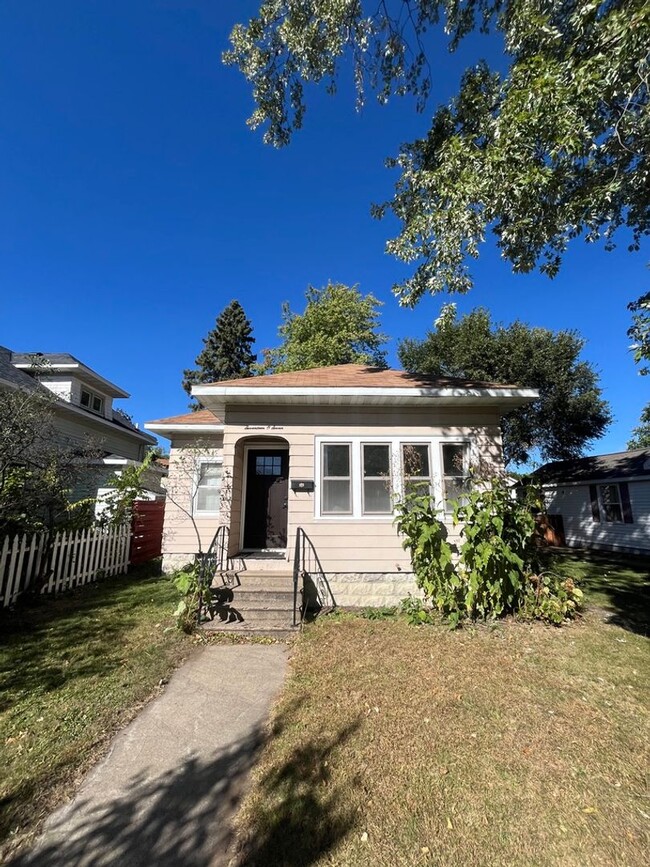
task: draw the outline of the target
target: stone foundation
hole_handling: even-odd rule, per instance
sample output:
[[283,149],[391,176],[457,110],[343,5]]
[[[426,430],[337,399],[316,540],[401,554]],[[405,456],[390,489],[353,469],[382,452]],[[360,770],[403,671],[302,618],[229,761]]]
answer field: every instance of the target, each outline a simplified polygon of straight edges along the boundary
[[415,584],[413,573],[397,572],[393,573],[327,573],[327,579],[337,606],[344,607],[373,607],[396,606],[410,593],[414,595],[421,595]]
[[162,560],[162,569],[163,573],[168,574],[172,573],[195,561],[196,553],[174,553],[172,554],[164,554]]

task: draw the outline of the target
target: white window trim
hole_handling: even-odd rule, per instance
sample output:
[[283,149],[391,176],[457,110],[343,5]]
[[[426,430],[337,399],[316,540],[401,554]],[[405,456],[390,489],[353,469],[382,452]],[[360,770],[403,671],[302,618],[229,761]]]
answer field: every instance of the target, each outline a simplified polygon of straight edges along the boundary
[[347,442],[328,442],[322,441],[318,447],[319,466],[324,466],[324,461],[323,457],[324,447],[328,445],[349,445],[349,475],[337,477],[331,476],[327,477],[328,481],[337,479],[341,481],[345,480],[349,480],[350,507],[350,511],[342,512],[325,512],[323,509],[324,485],[325,477],[318,474],[319,486],[318,501],[318,511],[325,517],[351,517],[354,512],[353,487],[354,468],[353,461],[353,449],[351,443]]
[[470,445],[464,450],[463,461],[462,478],[467,478],[469,474],[469,470],[471,463],[471,443],[469,440],[453,439],[444,439],[438,445],[438,449],[440,473],[440,510],[447,516],[452,516],[453,510],[446,509],[446,501],[444,487],[444,478],[452,476],[445,476],[444,472],[443,451],[443,445],[447,444],[454,445]]
[[[79,401],[80,399],[80,406],[84,409],[89,411],[97,415],[103,416],[105,411],[105,397],[102,395],[82,385],[80,392]],[[84,405],[82,402],[84,392],[89,395],[89,402],[88,406]],[[92,404],[95,399],[99,400],[101,404],[101,408],[98,410],[93,407]]]
[[[365,507],[365,481],[380,481],[383,477],[371,476],[367,478],[364,474],[364,447],[368,445],[379,445],[386,446],[389,450],[389,492],[391,499],[394,499],[396,490],[394,481],[395,475],[395,453],[394,445],[390,439],[384,438],[381,442],[369,441],[365,439],[360,443],[360,478],[361,500],[361,515],[363,518],[372,517],[382,517],[389,516],[393,517],[394,513],[394,508],[381,512],[366,512]],[[350,483],[353,484],[353,478]]]
[[[362,509],[362,444],[386,444],[391,446],[392,491],[394,496],[401,497],[403,488],[403,477],[401,459],[402,446],[408,444],[428,444],[430,449],[430,465],[433,502],[439,513],[443,511],[442,451],[440,447],[442,443],[462,444],[467,446],[467,459],[470,465],[476,444],[470,436],[458,435],[427,436],[402,434],[397,436],[366,436],[350,435],[316,436],[314,446],[316,495],[314,499],[314,519],[325,522],[338,521],[361,521],[392,523],[396,512],[364,515]],[[322,459],[322,444],[351,444],[352,514],[324,514],[321,509]]]
[[[197,466],[194,482],[192,496],[192,515],[198,517],[212,517],[219,516],[221,512],[220,508],[216,510],[205,510],[199,509],[197,504],[198,498],[199,484],[202,474],[202,469],[204,465],[208,465],[215,464],[223,467],[223,457],[218,457],[210,458],[206,457],[199,460]],[[223,471],[222,473],[222,479],[218,489],[220,494],[223,486]]]

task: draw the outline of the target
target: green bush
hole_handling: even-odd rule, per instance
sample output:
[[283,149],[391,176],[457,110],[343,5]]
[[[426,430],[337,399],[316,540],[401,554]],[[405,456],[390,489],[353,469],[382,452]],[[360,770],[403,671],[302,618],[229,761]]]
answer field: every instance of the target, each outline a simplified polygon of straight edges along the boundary
[[461,547],[456,561],[443,523],[439,520],[429,497],[408,493],[396,507],[398,532],[404,536],[403,545],[410,553],[417,586],[423,591],[424,601],[411,597],[403,602],[402,608],[411,623],[431,622],[431,611],[438,611],[454,627],[467,618],[494,618],[514,613],[527,619],[537,618],[558,624],[574,616],[581,605],[582,594],[571,579],[538,573],[533,511],[539,500],[533,488],[527,489],[522,499],[514,499],[504,479],[496,478],[473,487],[455,507],[453,518],[454,525],[460,525]]

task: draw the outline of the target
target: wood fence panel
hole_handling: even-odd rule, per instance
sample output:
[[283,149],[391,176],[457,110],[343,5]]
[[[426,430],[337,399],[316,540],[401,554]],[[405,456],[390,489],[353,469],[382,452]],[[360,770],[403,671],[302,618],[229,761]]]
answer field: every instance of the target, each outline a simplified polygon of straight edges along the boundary
[[161,555],[165,501],[135,501],[134,506],[130,559],[130,564],[144,563]]
[[42,574],[45,579],[40,593],[50,594],[81,586],[102,577],[123,574],[128,570],[131,529],[127,524],[116,527],[98,527],[77,531],[61,532],[50,538],[47,533],[20,536],[0,540],[0,607],[10,607]]

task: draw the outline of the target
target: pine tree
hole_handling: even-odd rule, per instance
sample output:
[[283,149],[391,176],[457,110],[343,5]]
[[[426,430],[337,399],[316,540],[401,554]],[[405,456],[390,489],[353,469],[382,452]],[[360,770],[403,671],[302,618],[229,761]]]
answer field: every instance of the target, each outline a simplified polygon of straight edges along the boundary
[[[256,358],[251,349],[254,339],[252,335],[252,326],[238,300],[233,300],[218,316],[214,327],[203,340],[204,348],[195,360],[196,369],[185,369],[182,384],[184,390],[191,395],[191,389],[194,384],[243,378],[251,375]],[[200,405],[194,399],[190,406],[192,410],[200,410]]]

